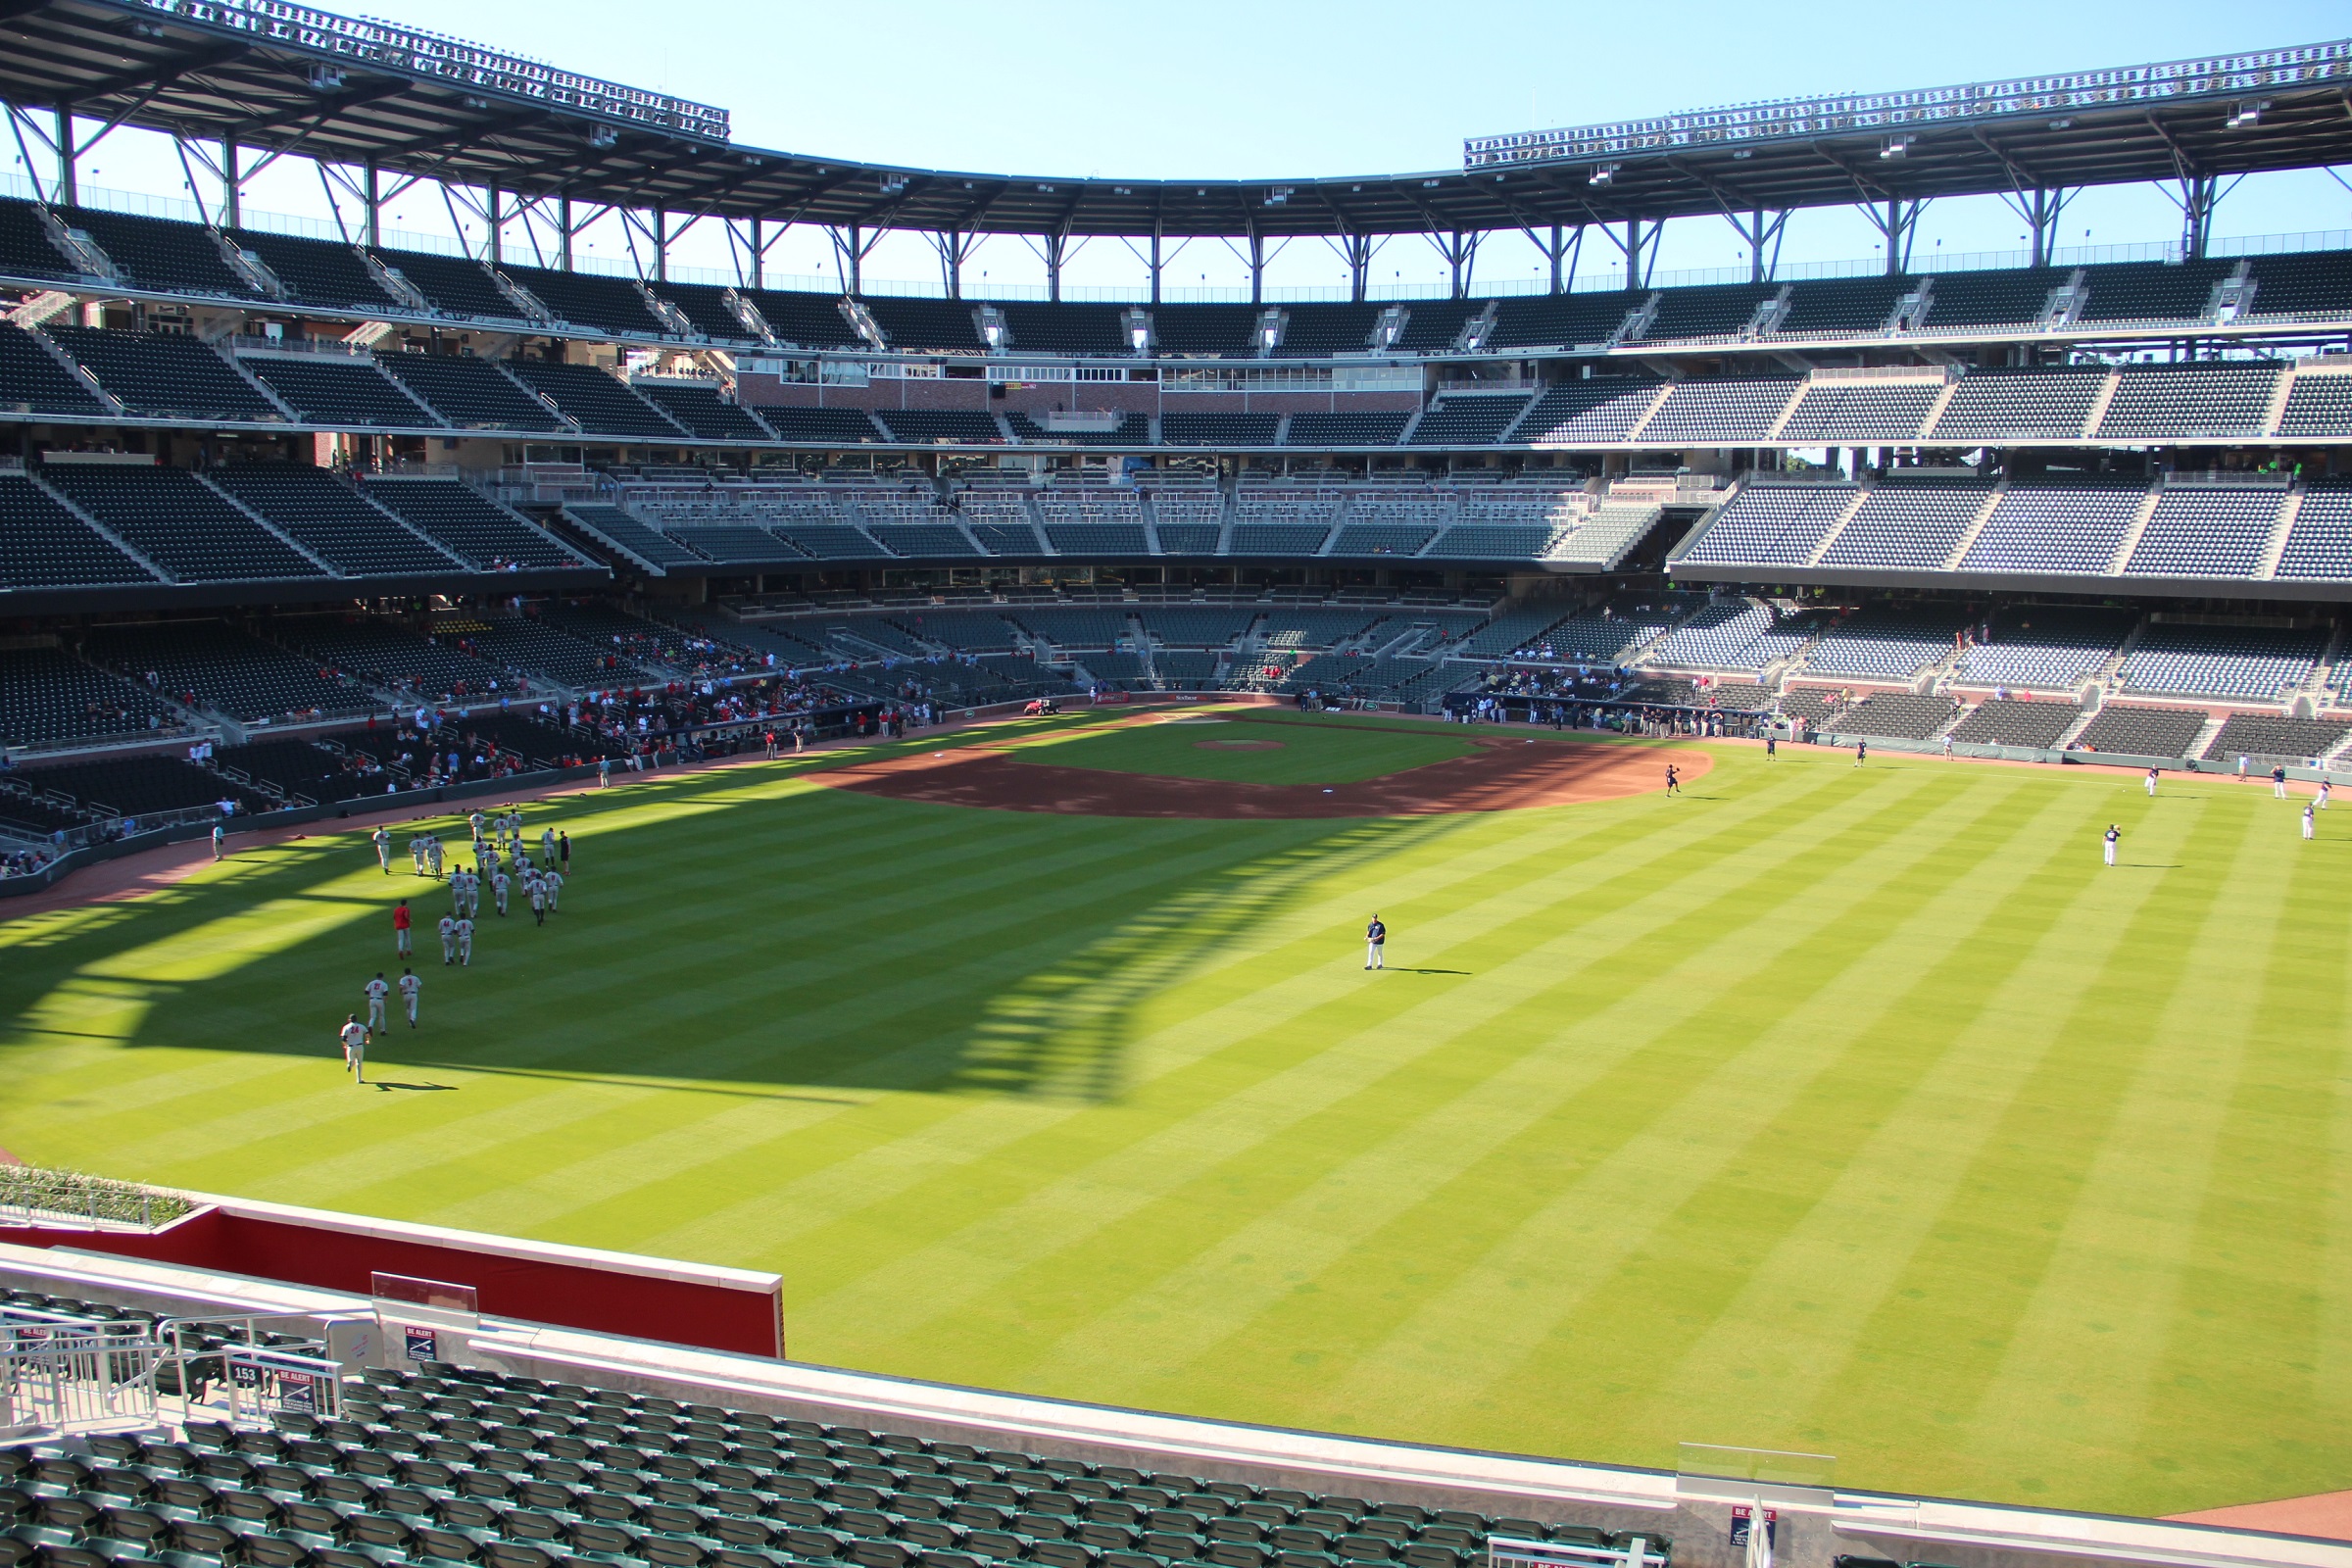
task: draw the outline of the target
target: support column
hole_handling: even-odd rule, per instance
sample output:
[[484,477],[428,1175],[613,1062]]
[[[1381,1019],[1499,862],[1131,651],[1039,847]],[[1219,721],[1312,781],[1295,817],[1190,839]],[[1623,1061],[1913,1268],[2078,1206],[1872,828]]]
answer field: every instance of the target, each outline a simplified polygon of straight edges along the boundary
[[2220,195],[2217,176],[2209,174],[2185,174],[2180,178],[2181,194],[2179,200],[2183,214],[2183,224],[2181,244],[2184,258],[2190,260],[2204,260],[2211,237],[2212,222]]
[[223,227],[233,230],[241,227],[241,186],[240,148],[233,136],[224,136],[221,145],[222,175],[224,186],[223,213]]
[[1263,298],[1264,251],[1262,236],[1252,228],[1249,235],[1250,282],[1250,303],[1254,306],[1262,306]]
[[1347,233],[1342,235],[1339,247],[1349,271],[1350,301],[1363,304],[1368,299],[1368,276],[1372,246],[1371,237],[1367,234]]
[[55,107],[56,128],[56,145],[59,161],[57,187],[61,194],[63,205],[78,206],[78,189],[75,145],[74,135],[74,105],[62,102]]
[[1475,264],[1475,255],[1481,236],[1477,231],[1455,230],[1433,238],[1449,265],[1450,278],[1449,298],[1456,300],[1465,298]]
[[961,277],[962,244],[960,230],[945,230],[940,237],[940,249],[945,274],[944,281],[949,299],[961,300]]
[[364,242],[370,250],[380,246],[380,168],[372,158],[364,164],[365,201]]
[[763,220],[755,217],[750,221],[751,256],[750,285],[756,290],[763,289],[764,247],[763,236]]
[[495,269],[503,266],[503,224],[505,205],[502,189],[495,182],[486,189],[489,229],[487,251],[490,266]]
[[1623,244],[1627,269],[1627,287],[1628,291],[1644,286],[1647,274],[1642,265],[1643,236],[1642,221],[1638,218],[1629,218],[1626,222],[1627,237]]
[[574,231],[571,199],[566,192],[558,198],[558,211],[560,230],[560,244],[559,253],[561,270],[570,273],[574,269]]
[[1046,234],[1044,249],[1048,272],[1049,302],[1059,303],[1061,299],[1061,277],[1067,240],[1066,232]]
[[655,280],[663,282],[667,281],[667,248],[669,240],[666,211],[658,207],[652,213],[653,222],[655,262]]
[[1150,271],[1150,303],[1154,307],[1160,306],[1163,270],[1161,226],[1159,220],[1155,217],[1152,235],[1149,266]]
[[1908,271],[1917,223],[1926,204],[1925,200],[1888,197],[1884,204],[1864,204],[1862,210],[1884,237],[1886,252],[1885,274],[1892,276]]
[[1564,249],[1564,227],[1556,224],[1549,229],[1549,242],[1545,248],[1549,270],[1549,293],[1556,295],[1563,291],[1562,264]]

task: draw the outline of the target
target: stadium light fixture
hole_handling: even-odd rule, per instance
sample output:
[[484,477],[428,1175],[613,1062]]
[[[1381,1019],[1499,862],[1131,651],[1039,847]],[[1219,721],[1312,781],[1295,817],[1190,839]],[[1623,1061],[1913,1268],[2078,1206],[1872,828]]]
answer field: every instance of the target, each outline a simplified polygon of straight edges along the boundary
[[1615,174],[1622,166],[1614,163],[1595,166],[1590,172],[1588,182],[1590,186],[1605,186],[1611,184]]
[[1296,187],[1280,186],[1270,188],[1265,194],[1263,201],[1264,205],[1270,207],[1285,206]]
[[607,149],[613,147],[617,141],[617,133],[615,128],[608,125],[596,125],[589,128],[588,143],[592,148]]
[[311,66],[308,75],[310,85],[314,91],[324,92],[338,90],[344,86],[346,79],[345,73],[341,68],[323,63],[318,63]]
[[2071,128],[2074,122],[2070,117],[2056,120],[2049,122],[2047,128],[2052,131],[2063,131]]
[[906,188],[907,180],[905,174],[893,172],[886,172],[878,176],[878,186],[880,194],[887,196],[900,194]]
[[1898,135],[1885,138],[1878,156],[1883,160],[1892,160],[1904,158],[1915,139],[1909,135]]
[[2263,114],[2272,106],[2269,100],[2239,101],[2234,114],[2226,122],[2225,128],[2231,130],[2250,128],[2260,124]]

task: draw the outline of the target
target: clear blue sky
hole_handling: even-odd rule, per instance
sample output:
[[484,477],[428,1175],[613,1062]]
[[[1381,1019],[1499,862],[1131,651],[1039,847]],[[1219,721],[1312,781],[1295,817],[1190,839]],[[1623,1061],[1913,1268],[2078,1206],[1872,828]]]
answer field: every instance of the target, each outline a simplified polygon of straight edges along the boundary
[[[368,13],[728,108],[738,142],[841,158],[1028,174],[1250,177],[1455,169],[1464,135],[1635,116],[1815,92],[1892,89],[2325,40],[2352,33],[2352,7],[2291,0],[2219,5],[2167,0],[2048,7],[2006,0],[1923,7],[1829,0],[1793,7],[1718,3],[1630,5],[1492,3],[1474,8],[1370,0],[1354,3],[982,4],[905,0],[820,5],[725,0],[372,0]],[[2223,205],[2222,234],[2352,229],[2352,191],[2317,173],[2249,180]],[[2085,194],[2069,217],[2067,244],[2117,244],[2176,237],[2178,212],[2154,189]],[[1936,204],[1923,221],[1919,252],[2002,250],[2018,244],[2018,225],[1991,200]],[[1876,235],[1856,214],[1825,211],[1792,220],[1782,256],[1790,263],[1868,257]],[[119,142],[93,156],[94,183],[179,193],[177,165]],[[1701,220],[1671,227],[1663,269],[1720,268],[1740,260],[1729,225]],[[305,213],[322,212],[315,179],[283,169],[248,204]],[[1345,276],[1331,252],[1302,241],[1274,264],[1278,280],[1314,284]],[[1433,251],[1410,239],[1391,243],[1374,268],[1383,282],[1443,275]],[[935,277],[929,249],[911,240],[890,244],[868,264],[868,276]],[[1096,241],[1073,263],[1073,280],[1110,281],[1141,270],[1115,242]],[[974,266],[1000,280],[1043,275],[1017,239],[998,239]],[[1182,261],[1204,283],[1232,282],[1239,263],[1214,245],[1196,243]],[[1482,276],[1528,275],[1533,255],[1500,239],[1480,257]],[[778,270],[831,269],[821,234],[788,240]],[[447,218],[420,199],[406,204],[407,226],[448,228]],[[684,261],[723,267],[715,237],[686,242]]]

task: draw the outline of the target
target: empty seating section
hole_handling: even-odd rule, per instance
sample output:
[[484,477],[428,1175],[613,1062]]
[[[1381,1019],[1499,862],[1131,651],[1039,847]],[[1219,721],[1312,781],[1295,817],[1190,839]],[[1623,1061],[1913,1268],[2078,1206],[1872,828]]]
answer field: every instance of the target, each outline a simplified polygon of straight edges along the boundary
[[2069,744],[2069,749],[2161,758],[2183,758],[2207,722],[2204,710],[2141,707],[2108,702]]
[[1760,669],[1771,660],[1751,658],[1750,651],[1774,627],[1776,616],[1770,605],[1742,599],[1705,606],[1688,621],[1663,636],[1643,659],[1646,666],[1668,668],[1748,670]]
[[2352,733],[2352,723],[2259,714],[2236,713],[2228,718],[2204,751],[2204,758],[2229,761],[2244,755],[2253,765],[2308,765],[2334,750]]
[[721,564],[752,565],[775,564],[805,559],[804,554],[767,529],[747,525],[703,523],[685,524],[673,524],[669,536],[673,546],[686,552],[689,559],[697,558]]
[[2024,324],[2041,319],[2050,294],[2070,281],[2072,271],[2056,268],[1945,273],[1933,278],[1930,306],[1922,325],[1930,329]]
[[1139,617],[1148,633],[1166,647],[1217,649],[1231,644],[1252,621],[1255,613],[1248,608],[1190,608],[1180,607],[1150,607],[1139,611]]
[[1761,305],[1779,295],[1781,285],[1765,283],[1686,287],[1664,291],[1657,311],[1641,337],[1647,341],[1728,337],[1743,333]]
[[622,381],[595,367],[519,358],[506,362],[503,368],[518,381],[540,394],[586,433],[637,437],[666,442],[678,440],[685,432]]
[[318,355],[240,355],[240,368],[264,383],[305,422],[340,428],[436,429],[442,422],[380,371],[371,358]]
[[970,302],[906,298],[869,297],[862,302],[890,347],[906,351],[979,354],[987,347],[979,332],[976,305]]
[[1132,354],[1133,348],[1125,323],[1125,308],[1114,305],[1046,304],[1001,303],[997,307],[1004,321],[1010,349],[1038,352],[1101,355]]
[[2262,432],[2281,368],[2276,364],[2242,362],[2127,367],[2120,371],[2117,388],[2094,432],[2102,437],[2215,435],[2252,435]]
[[1830,727],[1839,733],[1911,740],[1929,740],[1951,721],[1959,706],[1948,697],[1879,693],[1868,696],[1839,713]]
[[435,313],[453,318],[483,320],[505,324],[529,323],[524,312],[500,287],[488,270],[473,260],[421,253],[378,250],[376,258],[420,294]]
[[2052,750],[2082,714],[2074,704],[2062,702],[2034,702],[1994,698],[1981,703],[1950,732],[1954,742],[1965,744]]
[[2078,318],[2088,321],[2164,320],[2204,319],[2209,314],[2214,287],[2235,270],[2235,261],[2208,260],[2202,261],[2124,263],[2094,266],[2084,270],[2087,300]]
[[1985,639],[1967,649],[1954,663],[1956,684],[1974,688],[2068,689],[2108,662],[2125,641],[2137,617],[2134,612],[2025,604],[2006,609],[1991,618]]
[[1819,558],[1822,565],[1928,570],[1941,567],[1994,490],[1988,482],[1905,480],[1883,483],[1873,489]]
[[1222,493],[1214,488],[1165,488],[1152,493],[1151,503],[1161,552],[1173,555],[1207,555],[1216,553],[1222,533],[1225,505]]
[[892,440],[907,443],[975,444],[1004,445],[1005,437],[993,416],[980,412],[887,410],[876,415],[888,429]]
[[1018,493],[977,489],[959,497],[960,509],[975,538],[990,552],[1001,555],[1028,556],[1041,554],[1043,548],[1031,519],[1026,500]]
[[338,477],[318,468],[281,465],[225,466],[209,471],[206,478],[345,576],[435,574],[462,569],[460,563],[411,530]]
[[1161,650],[1152,656],[1152,670],[1156,685],[1162,690],[1205,690],[1214,688],[1219,658],[1216,654]]
[[823,520],[811,513],[806,520],[794,518],[777,522],[772,530],[779,539],[808,557],[819,560],[890,560],[889,552],[858,528],[846,522]]
[[894,434],[886,436],[865,411],[857,409],[763,407],[756,409],[757,416],[787,442],[819,442],[834,445],[868,443],[889,439],[906,439]]
[[1973,370],[1964,376],[1928,434],[1942,442],[2079,437],[2106,381],[2106,370],[2093,368],[2057,369],[1994,368]]
[[1854,277],[1794,283],[1787,311],[1773,330],[1776,336],[1804,335],[1875,335],[1881,331],[1904,297],[1920,286],[1917,277]]
[[78,375],[60,363],[42,341],[14,324],[0,320],[0,410],[79,415],[103,414],[105,406]]
[[759,312],[772,333],[784,342],[814,349],[857,349],[866,346],[843,313],[842,300],[834,295],[746,289],[737,292]]
[[[1595,609],[1561,618],[1531,639],[1533,657],[1551,662],[1620,664],[1679,619],[1688,607],[1678,602],[1622,596]],[[1467,646],[1475,649],[1491,632],[1481,632]]]
[[1488,302],[1481,300],[1429,300],[1412,303],[1408,308],[1405,325],[1391,347],[1396,350],[1414,352],[1442,352],[1453,347],[1466,327],[1484,313]]
[[2250,314],[2256,318],[2329,318],[2352,313],[2352,252],[2316,252],[2254,257],[2250,270],[2256,286]]
[[387,313],[406,310],[383,287],[357,250],[339,243],[249,230],[231,230],[230,236],[241,250],[251,253],[278,281],[290,302],[326,310]]
[[1865,608],[1827,631],[1806,657],[1804,667],[1809,675],[1909,681],[1929,665],[1938,662],[1953,651],[1963,620],[1959,611],[1890,608]]
[[543,677],[560,685],[580,689],[599,689],[613,685],[633,685],[643,679],[643,670],[614,651],[596,647],[531,617],[511,614],[465,627],[463,638],[474,656],[505,670]]
[[2305,492],[2276,568],[2277,578],[2352,578],[2352,484],[2338,482],[2312,486]]
[[0,745],[42,746],[133,737],[181,728],[180,714],[144,686],[93,666],[57,646],[0,650]]
[[578,556],[506,508],[480,495],[460,480],[381,478],[366,481],[364,493],[478,571],[585,565]]
[[[1309,413],[1293,415],[1283,440],[1286,445],[1306,448],[1392,446],[1398,440],[1412,416],[1399,413]],[[2352,387],[2352,378],[2347,378],[2346,385]]]
[[718,285],[658,281],[649,285],[654,292],[679,312],[694,330],[715,340],[755,343],[760,341],[756,334],[743,323],[727,301],[728,289]]
[[1021,628],[1060,649],[1109,649],[1124,643],[1130,634],[1125,612],[1105,609],[1019,606],[1005,612]]
[[1661,383],[1651,379],[1617,376],[1597,376],[1558,383],[1544,392],[1522,419],[1513,437],[1518,442],[1574,445],[1624,441],[1657,399]]
[[2286,499],[2286,490],[2179,487],[2165,490],[2124,566],[2124,574],[2174,577],[2251,577],[2265,560],[2278,514]]
[[1768,434],[1802,382],[1789,378],[1700,380],[1679,382],[1637,436],[1643,444],[1686,443],[1704,445],[1719,445],[1760,441]]
[[1015,412],[1007,416],[1006,420],[1016,438],[1024,444],[1054,444],[1139,446],[1149,444],[1149,422],[1140,416],[1122,416],[1107,429],[1054,428],[1024,413]]
[[1161,442],[1166,445],[1207,445],[1252,447],[1275,445],[1280,416],[1268,414],[1166,413],[1161,417]]
[[1266,611],[1262,632],[1263,647],[1278,650],[1336,647],[1358,638],[1380,617],[1377,610],[1360,610],[1280,607]]
[[23,474],[0,472],[0,588],[14,590],[137,585],[152,585],[160,579]]
[[1722,511],[1682,560],[1696,564],[1774,565],[1798,565],[1806,563],[1859,493],[1850,485],[1750,483]]
[[55,216],[67,228],[87,233],[114,263],[124,283],[141,290],[254,299],[258,293],[225,260],[211,230],[203,226],[92,209],[60,206]]
[[54,281],[70,281],[84,275],[52,239],[38,210],[33,204],[13,198],[0,198],[0,275]]
[[99,816],[136,816],[215,808],[223,800],[234,800],[240,811],[255,812],[272,810],[278,804],[267,795],[178,758],[150,756],[41,766],[26,777],[43,789],[73,797],[81,809]]
[[2174,624],[2159,621],[2145,629],[2118,672],[2118,687],[2129,691],[2270,702],[2277,702],[2305,681],[2327,646],[2326,629]]
[[182,582],[321,577],[318,567],[186,470],[163,467],[56,464],[43,470],[44,481],[176,580]]
[[379,365],[454,427],[524,431],[565,432],[569,427],[492,363],[468,357],[388,353],[379,360]]
[[2342,435],[2352,431],[2352,374],[2297,373],[2279,417],[2278,434],[2286,436],[2307,435]]
[[2039,483],[2014,485],[2004,493],[1959,562],[1959,569],[1989,572],[2108,573],[2146,493],[2142,486]]
[[504,270],[509,281],[532,295],[557,321],[617,336],[673,336],[671,328],[657,316],[636,283],[623,277],[550,270],[508,267]]
[[1810,384],[1779,433],[1779,439],[1794,443],[1910,442],[1916,438],[1929,412],[1944,390],[1942,381],[1818,381]]
[[1604,502],[1585,515],[1580,526],[1556,538],[1546,552],[1545,560],[1601,569],[1613,569],[1649,533],[1664,514],[1659,503]]
[[365,688],[323,675],[318,662],[239,631],[220,621],[199,620],[143,626],[93,627],[82,648],[84,657],[178,701],[240,723],[360,715],[380,706]]
[[1003,616],[987,611],[945,611],[933,609],[905,613],[898,619],[914,637],[964,653],[1009,652],[1015,647],[1013,628]]
[[42,328],[132,414],[153,416],[283,422],[284,415],[212,348],[192,337],[90,328],[52,322]]
[[1310,304],[1288,307],[1279,345],[1271,351],[1272,357],[1311,357],[1366,351],[1383,307],[1369,304]]
[[1529,406],[1530,398],[1523,394],[1456,394],[1438,397],[1412,428],[1409,440],[1413,446],[1444,446],[1493,443]]
[[379,619],[337,616],[305,616],[281,620],[272,629],[277,639],[321,662],[324,666],[378,688],[396,689],[437,699],[478,697],[490,691],[498,673],[493,666],[453,647]]
[[564,507],[564,514],[576,525],[643,565],[664,570],[672,566],[692,566],[701,564],[705,559],[618,507],[571,502]]
[[1644,301],[1645,293],[1594,292],[1499,300],[1497,321],[1488,341],[1493,348],[1551,346],[1569,347],[1601,344],[1613,339],[1633,310]]
[[1229,551],[1234,556],[1311,556],[1319,553],[1344,501],[1336,495],[1311,492],[1244,491],[1236,501]]
[[1132,490],[1074,491],[1047,490],[1034,497],[1048,540],[1056,552],[1064,555],[1148,554],[1140,499]]
[[[765,442],[774,438],[769,430],[754,416],[722,396],[716,385],[677,381],[647,380],[632,383],[632,389],[652,403],[688,433],[700,439],[717,441]],[[870,440],[872,433],[869,425],[863,438]]]

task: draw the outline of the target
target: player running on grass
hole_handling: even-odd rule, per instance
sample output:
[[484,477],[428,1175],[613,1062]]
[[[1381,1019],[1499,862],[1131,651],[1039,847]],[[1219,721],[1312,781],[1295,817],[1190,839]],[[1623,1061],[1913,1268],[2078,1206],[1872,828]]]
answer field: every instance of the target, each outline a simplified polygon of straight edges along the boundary
[[385,979],[382,971],[378,971],[375,977],[364,987],[368,1014],[368,1027],[372,1031],[385,1027],[385,1006],[391,988]]
[[368,1039],[368,1030],[359,1022],[356,1014],[348,1014],[346,1023],[338,1032],[347,1070],[356,1074],[356,1081],[364,1084],[364,1064],[365,1049]]
[[388,875],[392,841],[391,834],[381,825],[370,836],[370,840],[375,849],[383,874]]
[[397,986],[404,1002],[408,1019],[413,1029],[417,1027],[421,981],[411,969],[404,968],[404,973]]

